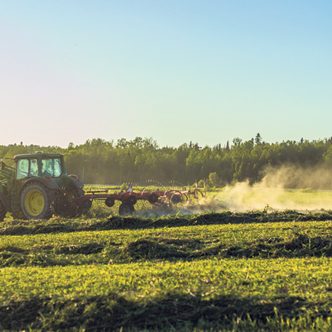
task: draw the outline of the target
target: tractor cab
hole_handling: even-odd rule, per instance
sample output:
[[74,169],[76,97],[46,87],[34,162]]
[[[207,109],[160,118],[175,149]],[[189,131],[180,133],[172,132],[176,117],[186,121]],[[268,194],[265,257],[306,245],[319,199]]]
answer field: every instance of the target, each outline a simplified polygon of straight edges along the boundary
[[16,179],[19,180],[32,177],[49,177],[58,178],[66,174],[64,166],[63,156],[60,154],[38,153],[33,154],[24,154],[15,156],[14,159],[16,163]]

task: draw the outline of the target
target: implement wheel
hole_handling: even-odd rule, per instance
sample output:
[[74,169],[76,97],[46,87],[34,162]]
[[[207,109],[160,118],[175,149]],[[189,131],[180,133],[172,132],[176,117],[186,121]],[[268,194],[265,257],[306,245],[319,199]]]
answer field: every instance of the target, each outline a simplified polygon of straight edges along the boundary
[[7,212],[5,207],[3,203],[0,201],[0,221],[3,221]]
[[119,214],[122,216],[131,215],[133,214],[135,210],[134,205],[126,203],[122,203],[119,208]]
[[22,190],[20,198],[21,208],[25,218],[30,219],[48,219],[52,216],[51,207],[51,202],[50,195],[46,188],[42,185],[38,183],[33,183],[35,184],[28,185]]

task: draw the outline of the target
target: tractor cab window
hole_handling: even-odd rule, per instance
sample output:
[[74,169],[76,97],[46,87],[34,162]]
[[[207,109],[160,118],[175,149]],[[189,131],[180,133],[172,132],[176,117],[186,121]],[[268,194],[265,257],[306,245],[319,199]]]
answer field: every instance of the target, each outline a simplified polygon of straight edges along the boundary
[[43,159],[41,163],[42,168],[41,170],[42,176],[44,176],[59,177],[62,173],[61,165],[61,161],[59,158],[56,158],[52,159]]
[[61,176],[62,172],[62,164],[60,159],[58,158],[52,160],[54,160],[54,177],[58,177]]
[[22,159],[18,161],[17,168],[17,179],[21,179],[27,177],[28,177],[29,173],[29,160],[27,159]]
[[28,177],[34,177],[39,175],[38,168],[38,160],[36,159],[22,159],[18,161],[17,168],[17,179],[22,179]]
[[39,176],[38,175],[38,163],[37,159],[31,159],[30,162],[30,170],[29,175],[35,177]]

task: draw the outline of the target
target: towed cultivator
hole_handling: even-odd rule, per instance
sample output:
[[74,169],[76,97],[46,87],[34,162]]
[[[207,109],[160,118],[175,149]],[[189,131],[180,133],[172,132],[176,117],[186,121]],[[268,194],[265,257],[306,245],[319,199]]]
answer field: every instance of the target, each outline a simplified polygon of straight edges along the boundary
[[140,200],[145,200],[156,206],[168,206],[188,201],[190,197],[198,198],[204,194],[197,189],[186,191],[173,190],[161,191],[162,190],[135,192],[131,189],[117,193],[110,193],[109,190],[84,191],[84,186],[75,175],[69,175],[66,173],[63,156],[58,154],[35,153],[31,154],[18,155],[14,157],[15,167],[11,167],[0,161],[0,221],[3,220],[7,212],[11,212],[15,218],[32,219],[48,219],[54,214],[64,217],[76,217],[81,215],[89,210],[94,200],[103,200],[108,207],[112,207],[116,201],[120,201],[119,215],[127,215],[133,213],[135,204]]
[[123,191],[118,193],[109,193],[108,189],[102,190],[96,190],[86,191],[84,197],[85,201],[87,198],[89,201],[98,200],[104,200],[106,205],[111,208],[115,203],[115,201],[120,201],[119,214],[124,215],[132,214],[135,210],[134,205],[140,200],[148,201],[151,205],[161,207],[174,205],[188,201],[192,197],[198,199],[201,197],[204,197],[204,193],[198,189],[181,191],[179,190],[168,190],[164,191],[160,190],[152,191],[148,191],[144,190],[140,192],[134,192],[130,186],[127,191]]

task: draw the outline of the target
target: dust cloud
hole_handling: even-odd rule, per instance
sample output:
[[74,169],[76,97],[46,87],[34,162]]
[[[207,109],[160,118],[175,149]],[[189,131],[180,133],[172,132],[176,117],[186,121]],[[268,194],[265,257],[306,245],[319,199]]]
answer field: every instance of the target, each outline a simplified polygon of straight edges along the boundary
[[323,209],[332,210],[332,173],[328,166],[322,166],[302,168],[291,166],[284,166],[277,168],[268,168],[264,173],[263,179],[259,182],[251,185],[248,181],[240,182],[224,187],[221,191],[214,193],[208,193],[206,197],[196,202],[189,202],[183,209],[182,213],[198,213],[207,211],[218,212],[227,210],[242,212],[256,210],[266,210],[267,212],[275,210],[319,210]]
[[144,210],[137,211],[136,215],[144,217],[154,217],[174,215],[189,215],[205,213],[230,211],[235,212],[262,211],[269,212],[290,210],[303,211],[309,211],[332,210],[332,170],[325,165],[314,167],[306,167],[284,166],[277,168],[267,168],[264,173],[261,181],[253,184],[248,181],[238,182],[213,192],[208,191],[205,196],[199,199],[191,199],[183,204],[167,206],[158,206]]

